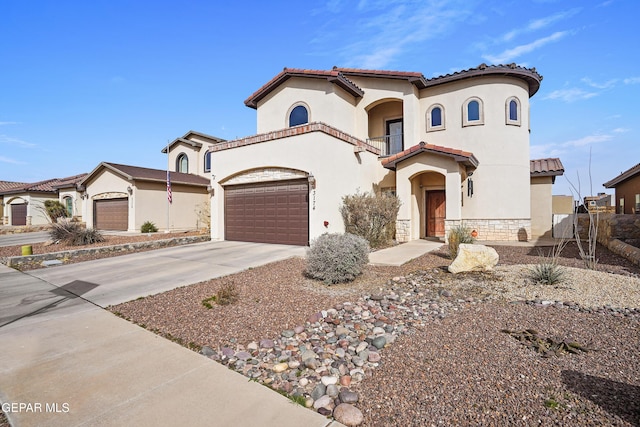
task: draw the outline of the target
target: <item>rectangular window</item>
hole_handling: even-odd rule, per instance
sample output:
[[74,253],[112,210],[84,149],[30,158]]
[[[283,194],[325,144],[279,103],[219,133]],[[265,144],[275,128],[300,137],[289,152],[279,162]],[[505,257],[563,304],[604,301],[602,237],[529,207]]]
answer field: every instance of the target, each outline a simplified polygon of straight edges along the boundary
[[636,194],[635,197],[635,213],[638,214],[640,213],[640,194]]
[[394,120],[390,120],[386,122],[387,155],[392,155],[403,151],[403,119],[396,119]]
[[619,200],[619,214],[624,214],[624,197],[621,197]]

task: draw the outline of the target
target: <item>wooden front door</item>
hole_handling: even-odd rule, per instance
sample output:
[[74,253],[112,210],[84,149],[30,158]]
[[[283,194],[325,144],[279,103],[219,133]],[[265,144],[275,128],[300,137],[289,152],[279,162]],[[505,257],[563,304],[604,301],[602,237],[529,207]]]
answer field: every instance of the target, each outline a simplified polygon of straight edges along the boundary
[[445,237],[445,227],[446,207],[445,190],[437,190],[435,191],[426,191],[426,210],[425,208],[427,224],[426,225],[427,234],[426,232],[427,237]]

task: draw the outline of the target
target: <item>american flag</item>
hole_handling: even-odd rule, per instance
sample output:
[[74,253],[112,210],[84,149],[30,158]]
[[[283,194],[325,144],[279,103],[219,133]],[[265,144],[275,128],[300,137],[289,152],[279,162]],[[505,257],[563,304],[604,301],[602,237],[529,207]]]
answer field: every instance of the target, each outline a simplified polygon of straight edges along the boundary
[[170,177],[170,173],[171,172],[167,171],[167,198],[169,203],[172,203],[172,194]]

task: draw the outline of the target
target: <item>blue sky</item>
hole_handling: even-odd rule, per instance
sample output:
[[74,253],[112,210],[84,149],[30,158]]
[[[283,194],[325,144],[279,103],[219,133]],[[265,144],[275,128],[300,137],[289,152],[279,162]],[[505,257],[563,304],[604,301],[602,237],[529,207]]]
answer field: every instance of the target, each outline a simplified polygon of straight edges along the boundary
[[[531,100],[531,158],[560,157],[570,180],[576,185],[580,176],[582,196],[591,193],[588,166],[591,152],[591,181],[594,193],[605,191],[601,184],[640,162],[640,109],[636,108],[640,91],[640,32],[637,21],[640,5],[636,0],[336,0],[309,2],[271,1],[143,1],[103,0],[81,1],[3,0],[0,4],[0,180],[30,182],[88,172],[103,161],[164,169],[167,158],[160,153],[167,142],[194,130],[227,139],[255,134],[255,111],[243,105],[246,98],[285,67],[323,69],[336,66],[421,72],[428,78],[481,65],[513,62],[537,69],[544,77],[540,90]],[[554,194],[570,194],[568,181],[563,176],[556,181]]]

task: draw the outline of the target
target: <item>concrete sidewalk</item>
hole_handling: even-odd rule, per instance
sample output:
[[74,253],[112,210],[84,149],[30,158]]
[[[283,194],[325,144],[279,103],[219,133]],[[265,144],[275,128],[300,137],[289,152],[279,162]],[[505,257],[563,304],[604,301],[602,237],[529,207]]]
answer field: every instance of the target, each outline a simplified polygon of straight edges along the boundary
[[399,266],[426,253],[440,248],[445,243],[437,241],[424,240],[415,240],[404,243],[388,248],[376,251],[369,254],[369,263],[372,265],[378,265]]
[[37,278],[0,265],[0,340],[2,347],[0,354],[0,401],[12,426],[120,426],[124,425],[147,426],[301,426],[334,427],[342,425],[293,403],[275,392],[213,361],[119,318],[80,297]]

